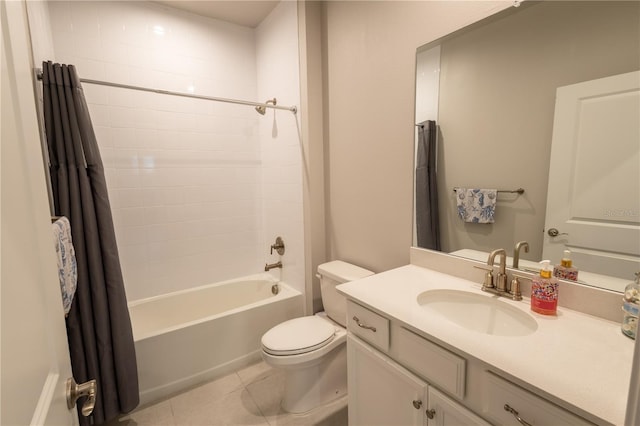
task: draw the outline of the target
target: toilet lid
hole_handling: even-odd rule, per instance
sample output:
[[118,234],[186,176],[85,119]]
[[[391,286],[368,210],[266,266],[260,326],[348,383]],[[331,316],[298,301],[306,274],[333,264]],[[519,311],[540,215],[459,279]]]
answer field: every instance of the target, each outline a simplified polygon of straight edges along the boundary
[[275,326],[265,333],[262,338],[262,346],[265,352],[274,355],[292,355],[310,352],[326,345],[332,340],[335,334],[335,327],[325,320],[316,316],[309,316],[292,319]]

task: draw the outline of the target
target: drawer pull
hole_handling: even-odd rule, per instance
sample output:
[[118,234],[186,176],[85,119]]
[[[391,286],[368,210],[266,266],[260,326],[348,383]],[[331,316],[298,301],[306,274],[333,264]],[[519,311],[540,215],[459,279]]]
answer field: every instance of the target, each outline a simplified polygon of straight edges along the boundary
[[531,426],[531,424],[527,422],[519,416],[519,412],[514,409],[507,404],[504,405],[504,410],[510,412],[521,425],[526,426]]
[[415,409],[420,409],[422,405],[422,401],[420,400],[413,400],[412,402]]
[[426,414],[429,419],[434,419],[435,415],[436,414],[435,409],[428,409],[430,410],[426,410]]
[[357,316],[354,316],[353,319],[360,328],[371,330],[371,331],[376,332],[376,328],[373,326],[369,326],[361,323]]

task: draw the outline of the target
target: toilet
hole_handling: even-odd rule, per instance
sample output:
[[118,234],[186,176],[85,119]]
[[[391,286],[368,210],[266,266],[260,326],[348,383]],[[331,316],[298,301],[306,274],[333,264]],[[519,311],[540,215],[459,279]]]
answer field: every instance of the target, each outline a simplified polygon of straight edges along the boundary
[[275,326],[265,333],[262,338],[262,356],[265,362],[274,368],[281,369],[285,372],[285,386],[282,407],[285,411],[298,414],[307,412],[339,398],[347,394],[346,319],[346,298],[337,293],[336,285],[373,275],[373,272],[342,261],[332,261],[318,266],[318,276],[320,280],[322,299],[325,311],[309,316],[292,319]]

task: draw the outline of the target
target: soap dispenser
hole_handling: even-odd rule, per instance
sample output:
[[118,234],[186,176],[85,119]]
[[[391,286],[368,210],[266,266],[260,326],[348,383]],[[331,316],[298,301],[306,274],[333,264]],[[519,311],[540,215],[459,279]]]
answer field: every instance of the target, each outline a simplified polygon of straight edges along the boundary
[[560,264],[556,265],[553,270],[553,276],[562,279],[577,281],[578,273],[578,269],[572,266],[571,254],[570,250],[564,250],[562,259]]
[[558,283],[556,278],[552,276],[552,272],[549,260],[544,260],[540,262],[543,266],[540,271],[539,276],[532,279],[531,296],[531,310],[544,315],[555,315],[557,311],[558,293]]

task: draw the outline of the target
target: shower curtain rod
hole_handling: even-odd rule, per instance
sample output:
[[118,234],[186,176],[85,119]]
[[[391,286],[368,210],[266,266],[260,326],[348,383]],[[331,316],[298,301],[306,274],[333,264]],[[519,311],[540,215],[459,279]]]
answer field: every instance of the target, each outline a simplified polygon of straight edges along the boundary
[[[257,107],[261,107],[291,111],[293,114],[297,114],[297,106],[284,106],[241,100],[226,98],[214,97],[160,89],[151,88],[97,80],[80,78],[80,82],[85,83],[134,90],[176,96],[221,102],[245,105]],[[36,68],[37,79],[42,81],[42,71],[40,68]]]

